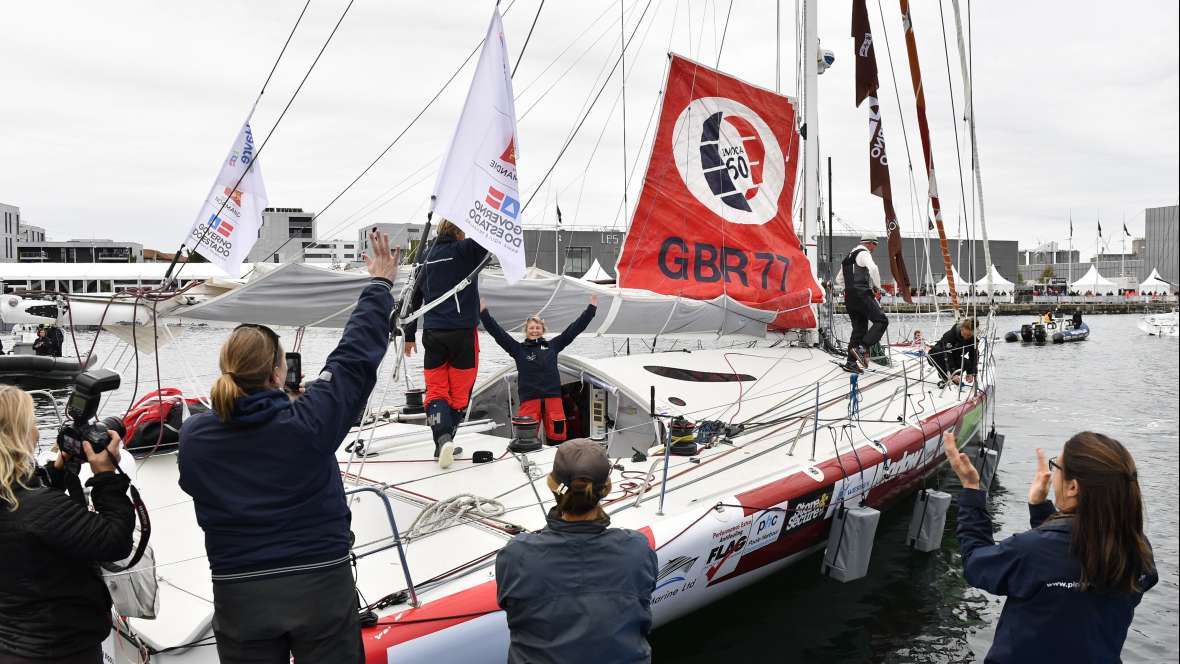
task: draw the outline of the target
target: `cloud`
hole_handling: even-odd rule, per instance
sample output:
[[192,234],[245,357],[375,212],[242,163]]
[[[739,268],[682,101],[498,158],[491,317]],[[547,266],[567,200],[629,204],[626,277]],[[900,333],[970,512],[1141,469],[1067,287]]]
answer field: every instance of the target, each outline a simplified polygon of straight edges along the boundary
[[[3,89],[0,113],[0,199],[21,206],[24,220],[46,227],[53,237],[113,237],[169,250],[179,243],[303,3],[220,0],[186,4],[137,2],[4,3],[0,21],[11,28],[0,42]],[[1130,2],[1115,11],[1097,2],[1031,4],[1006,1],[975,7],[973,32],[976,112],[986,208],[991,237],[1028,243],[1064,237],[1071,209],[1078,225],[1100,214],[1113,219],[1178,200],[1178,9],[1171,3]],[[520,172],[525,198],[536,192],[525,221],[552,224],[554,202],[560,200],[567,224],[626,224],[621,205],[625,181],[631,207],[639,194],[668,50],[715,65],[729,3],[722,0],[654,0],[626,56],[626,157],[624,153],[620,78],[617,72],[547,182],[539,184],[617,57],[620,30],[617,2],[550,3],[544,8],[515,80],[519,113],[534,107],[520,123]],[[319,211],[403,129],[483,37],[490,6],[463,0],[435,0],[428,3],[356,3],[260,157],[272,204]],[[349,236],[367,222],[420,220],[433,182],[432,162],[446,147],[473,68],[471,64],[371,173],[320,218],[320,233]],[[880,202],[868,194],[866,110],[852,107],[852,61],[847,4],[823,2],[820,17],[821,44],[837,53],[836,65],[820,78],[820,151],[834,160],[833,210],[857,228],[879,228],[883,224]],[[945,53],[937,4],[912,3],[947,226],[971,217],[971,191],[960,192],[959,163],[969,169],[959,68],[950,15]],[[926,187],[897,5],[868,3],[879,49],[884,117],[903,233],[923,232]],[[720,68],[761,86],[775,87],[775,2],[733,2]],[[347,2],[318,0],[311,5],[253,118],[257,135],[266,137]],[[796,95],[794,5],[783,2],[780,84],[785,94]],[[505,22],[511,58],[518,57],[539,0],[508,1]],[[647,0],[624,0],[628,33]],[[904,147],[908,139],[914,175],[911,183]],[[884,48],[887,30],[893,69]]]

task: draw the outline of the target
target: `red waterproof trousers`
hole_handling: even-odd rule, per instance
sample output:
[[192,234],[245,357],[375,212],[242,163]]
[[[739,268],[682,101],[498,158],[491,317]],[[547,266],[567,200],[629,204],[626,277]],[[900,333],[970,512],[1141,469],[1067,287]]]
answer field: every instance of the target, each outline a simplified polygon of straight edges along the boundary
[[424,356],[424,370],[426,387],[425,400],[427,404],[439,400],[444,401],[455,411],[462,411],[467,407],[478,370],[479,347],[477,329],[466,330],[425,330],[423,334]]
[[539,422],[543,422],[545,427],[546,441],[556,443],[566,440],[568,433],[562,399],[558,397],[547,397],[522,401],[519,406],[517,415],[530,417]]

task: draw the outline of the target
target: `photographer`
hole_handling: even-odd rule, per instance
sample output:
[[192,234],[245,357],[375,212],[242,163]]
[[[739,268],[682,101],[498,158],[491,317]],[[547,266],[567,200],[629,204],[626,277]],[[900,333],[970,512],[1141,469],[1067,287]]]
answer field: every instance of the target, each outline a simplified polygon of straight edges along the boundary
[[95,563],[120,560],[131,553],[134,510],[127,496],[128,477],[115,472],[121,441],[114,431],[106,449],[96,454],[88,441],[82,445],[94,476],[88,482],[95,511],[88,510],[83,497],[65,494],[67,454],[61,453],[53,466],[34,472],[34,457],[38,436],[32,398],[19,388],[0,384],[0,556],[5,570],[0,575],[0,664],[24,664],[50,661],[61,664],[97,664],[102,662],[101,644],[111,632],[109,595]]
[[288,367],[278,335],[263,325],[244,324],[235,329],[220,350],[220,374],[211,391],[213,412],[192,415],[181,428],[178,462],[180,487],[193,498],[198,523],[202,527],[213,581],[214,631],[221,663],[288,661],[292,654],[299,663],[364,661],[357,598],[350,564],[350,514],[335,454],[377,381],[377,371],[387,351],[394,300],[391,293],[399,255],[391,252],[388,235],[370,233],[371,256],[364,256],[373,281],[362,292],[337,346],[329,356],[322,372],[295,401],[282,391]]
[[[966,582],[989,593],[1007,596],[986,662],[1118,662],[1134,612],[1144,593],[1158,582],[1152,550],[1143,532],[1143,508],[1134,460],[1121,443],[1101,434],[1082,432],[1067,440],[1060,455],[1046,461],[1044,450],[1037,449],[1037,469],[1028,497],[1031,529],[995,544],[991,519],[986,510],[986,493],[980,489],[980,476],[968,457],[958,451],[953,433],[944,433],[944,451],[963,487],[960,499],[957,531]],[[1047,500],[1051,484],[1057,505]]]

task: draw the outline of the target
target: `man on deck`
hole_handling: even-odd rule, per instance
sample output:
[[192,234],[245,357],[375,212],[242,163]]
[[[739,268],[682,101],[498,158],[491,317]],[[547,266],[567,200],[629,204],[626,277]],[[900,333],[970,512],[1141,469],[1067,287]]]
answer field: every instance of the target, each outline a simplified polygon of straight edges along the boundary
[[861,236],[861,241],[843,260],[836,281],[844,286],[844,302],[852,324],[847,361],[841,368],[853,373],[862,373],[862,367],[868,367],[869,349],[880,341],[889,323],[877,302],[881,287],[879,271],[872,257],[872,251],[879,245],[874,233],[866,233]]

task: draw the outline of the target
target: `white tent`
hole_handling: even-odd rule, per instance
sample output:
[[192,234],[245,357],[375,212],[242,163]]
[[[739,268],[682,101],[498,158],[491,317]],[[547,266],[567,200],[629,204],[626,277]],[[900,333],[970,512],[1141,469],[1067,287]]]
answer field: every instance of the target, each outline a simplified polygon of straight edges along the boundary
[[613,283],[615,280],[610,274],[608,274],[596,258],[588,271],[579,278],[583,280],[594,283]]
[[1151,273],[1144,282],[1140,283],[1138,287],[1138,292],[1143,295],[1162,294],[1166,294],[1171,293],[1172,285],[1161,279],[1157,270],[1153,268]]
[[1081,278],[1069,285],[1071,289],[1082,295],[1088,294],[1097,295],[1117,294],[1119,287],[1116,283],[1102,276],[1092,264],[1089,271]]
[[[1009,302],[1013,301],[1014,296],[1015,284],[1002,276],[993,264],[990,269],[990,274],[992,294],[997,297]],[[974,283],[976,293],[986,297],[988,285],[988,277],[986,276]]]
[[[955,283],[956,290],[958,294],[963,295],[967,294],[971,291],[972,284],[964,280],[957,270],[958,269],[952,265],[952,272]],[[949,282],[945,275],[942,280],[936,283],[935,288],[936,295],[945,295],[949,294]]]

